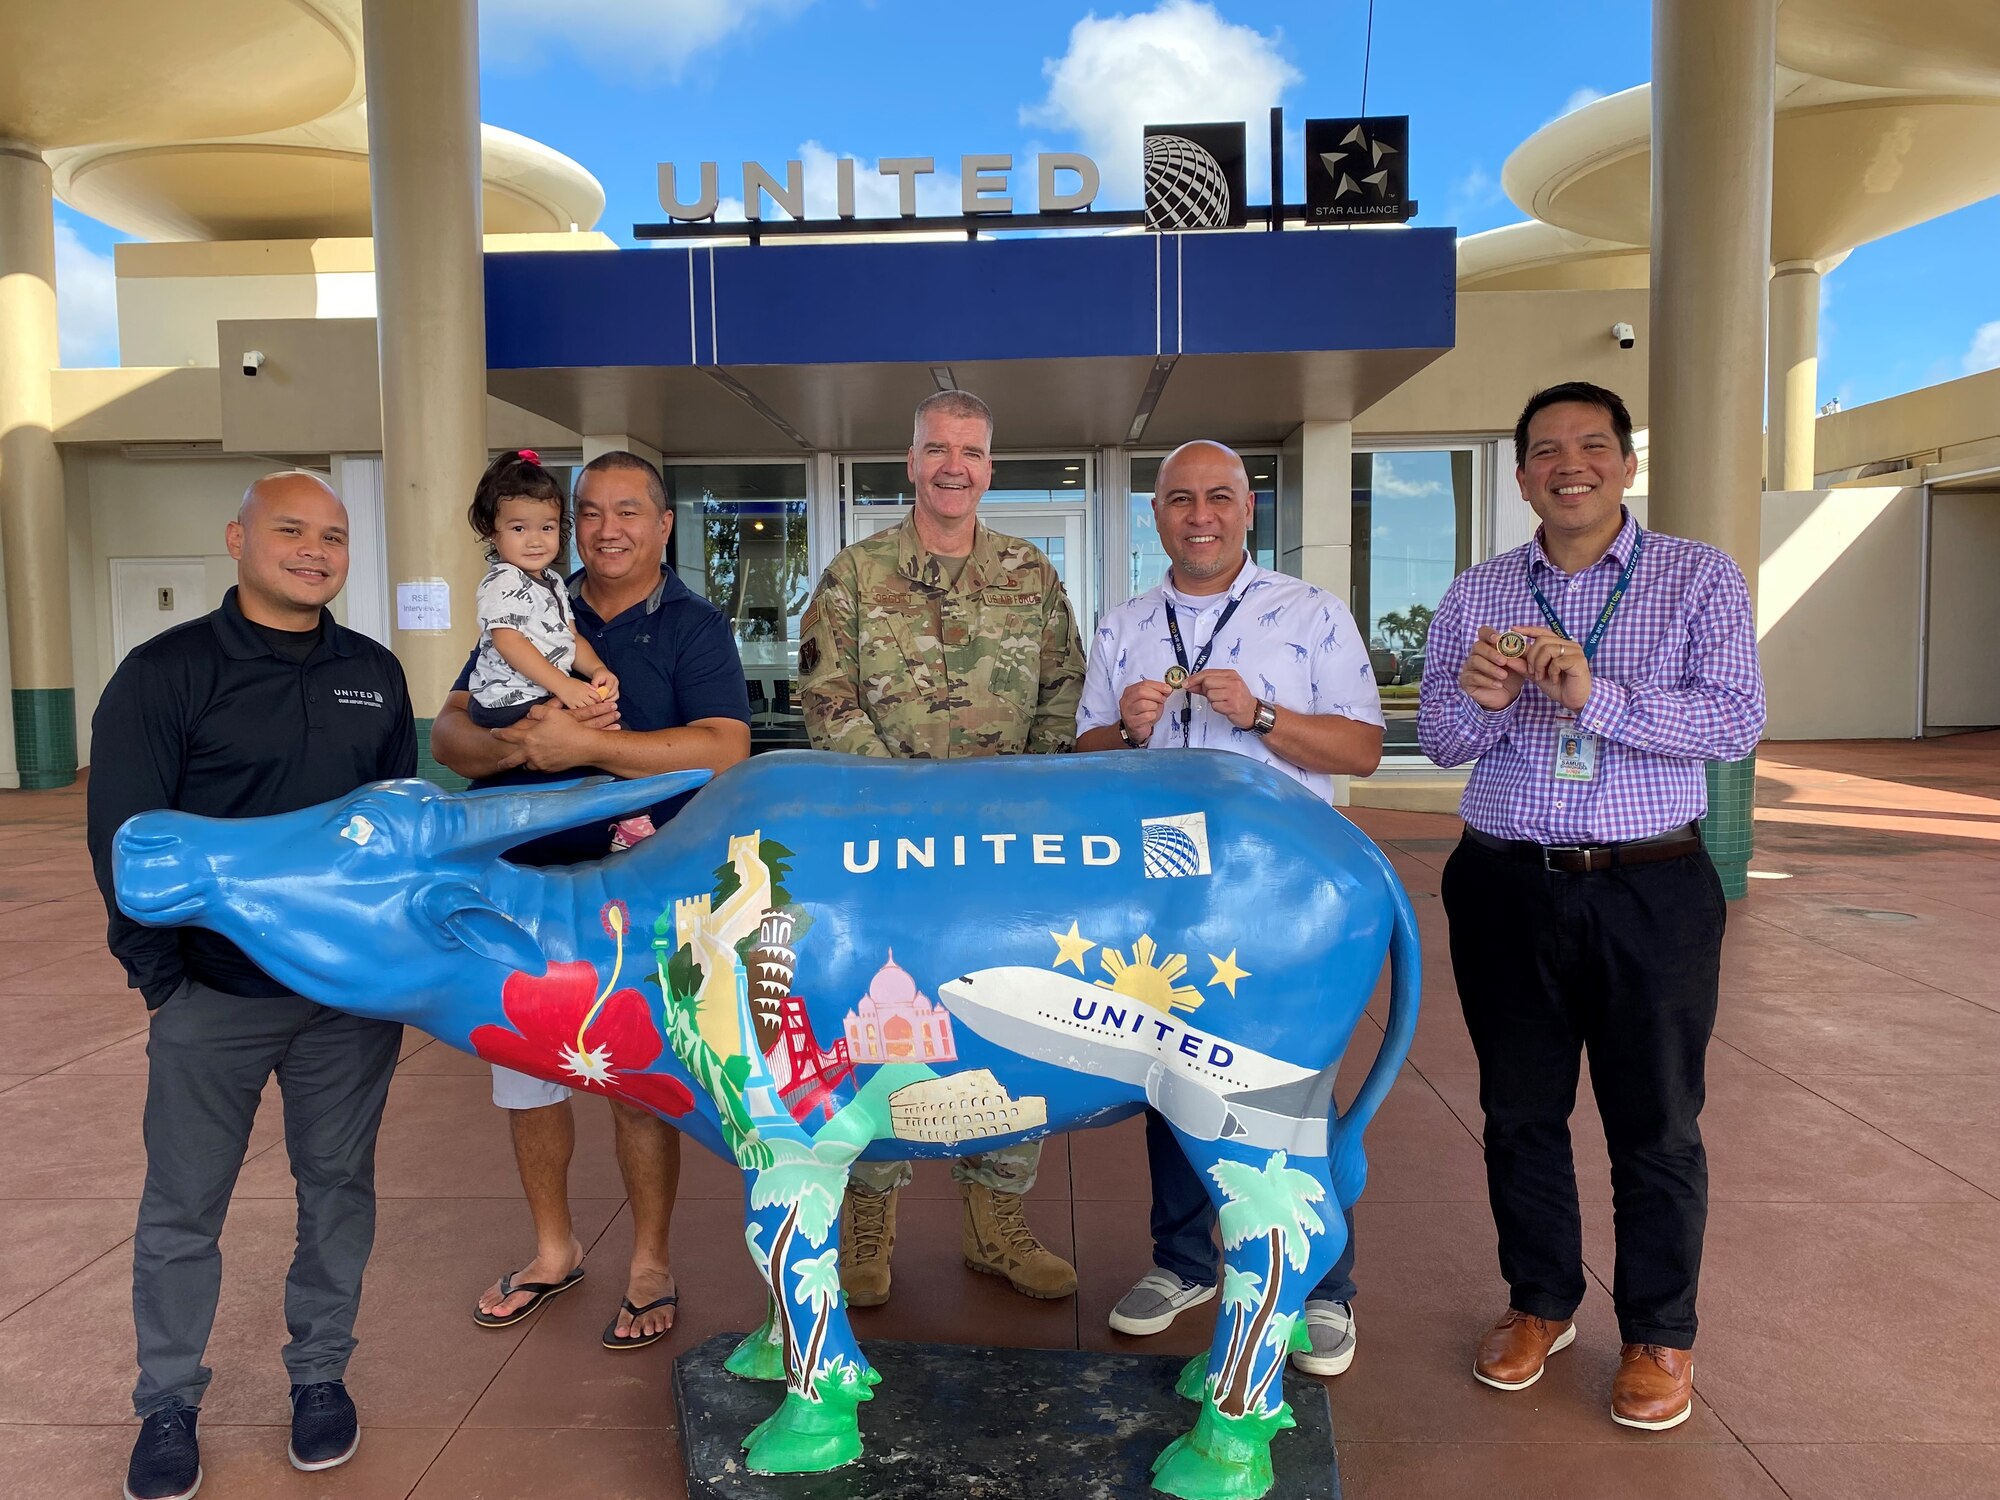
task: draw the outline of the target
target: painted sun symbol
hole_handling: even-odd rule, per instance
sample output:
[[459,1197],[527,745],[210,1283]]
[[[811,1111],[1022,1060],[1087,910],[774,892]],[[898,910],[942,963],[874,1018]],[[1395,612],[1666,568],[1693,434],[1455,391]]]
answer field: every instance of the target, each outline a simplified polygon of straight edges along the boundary
[[1185,954],[1168,954],[1160,964],[1153,963],[1158,947],[1149,934],[1143,934],[1135,941],[1130,961],[1117,949],[1106,948],[1100,960],[1110,979],[1095,981],[1098,986],[1145,1004],[1163,1013],[1170,1014],[1176,1010],[1195,1011],[1204,1001],[1197,988],[1176,983],[1185,974],[1187,966]]

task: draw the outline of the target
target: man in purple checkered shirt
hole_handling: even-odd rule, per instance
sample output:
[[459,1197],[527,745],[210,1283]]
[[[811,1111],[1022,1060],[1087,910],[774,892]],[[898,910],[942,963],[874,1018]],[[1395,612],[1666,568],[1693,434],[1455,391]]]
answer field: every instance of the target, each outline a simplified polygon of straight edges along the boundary
[[1572,1316],[1585,1293],[1578,1200],[1568,1125],[1585,1048],[1612,1166],[1616,1251],[1613,1298],[1624,1347],[1611,1395],[1614,1421],[1650,1431],[1676,1426],[1691,1413],[1695,1301],[1708,1194],[1700,1128],[1706,1051],[1716,1012],[1725,898],[1696,826],[1706,811],[1705,762],[1750,754],[1763,727],[1765,706],[1749,592],[1730,557],[1704,543],[1642,531],[1621,502],[1636,473],[1630,414],[1612,391],[1573,382],[1534,395],[1514,431],[1521,492],[1543,523],[1534,541],[1469,570],[1451,584],[1430,626],[1419,716],[1419,744],[1442,767],[1476,761],[1461,807],[1467,830],[1442,875],[1455,979],[1479,1066],[1488,1182],[1510,1306],[1478,1343],[1473,1373],[1492,1388],[1520,1391],[1539,1379],[1547,1357],[1575,1339]]

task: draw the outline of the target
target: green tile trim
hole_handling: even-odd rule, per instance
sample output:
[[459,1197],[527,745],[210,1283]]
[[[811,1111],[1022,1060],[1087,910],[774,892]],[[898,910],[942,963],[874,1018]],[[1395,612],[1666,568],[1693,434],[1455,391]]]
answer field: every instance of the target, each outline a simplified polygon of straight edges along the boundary
[[70,688],[16,689],[11,690],[19,784],[23,790],[51,789],[72,785],[76,779],[77,761],[74,689]]
[[437,763],[430,754],[430,738],[433,718],[417,718],[415,722],[418,746],[417,776],[450,791],[464,790],[469,784],[468,780]]
[[1702,823],[1702,834],[1722,881],[1725,894],[1732,901],[1747,895],[1747,877],[1754,841],[1755,752],[1739,760],[1706,764],[1709,813]]

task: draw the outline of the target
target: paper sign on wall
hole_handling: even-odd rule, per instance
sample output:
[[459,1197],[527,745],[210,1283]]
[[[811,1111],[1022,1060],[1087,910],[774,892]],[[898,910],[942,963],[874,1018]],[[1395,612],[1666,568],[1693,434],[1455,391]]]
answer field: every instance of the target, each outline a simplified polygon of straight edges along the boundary
[[395,589],[398,630],[406,631],[444,632],[451,630],[450,589],[448,582],[440,577],[398,582]]

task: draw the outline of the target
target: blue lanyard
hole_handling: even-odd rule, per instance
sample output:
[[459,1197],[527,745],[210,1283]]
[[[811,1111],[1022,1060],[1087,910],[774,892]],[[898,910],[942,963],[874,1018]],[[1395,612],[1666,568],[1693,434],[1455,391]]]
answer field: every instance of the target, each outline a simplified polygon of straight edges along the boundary
[[[1173,601],[1162,596],[1173,650],[1178,664],[1190,676],[1205,669],[1220,633],[1242,600],[1242,595],[1232,594],[1201,650],[1191,665],[1186,654]],[[1184,748],[1190,742],[1192,710],[1191,696],[1185,694],[1179,718]]]
[[[1594,657],[1612,618],[1627,591],[1642,550],[1645,532],[1641,529],[1636,531],[1634,546],[1625,566],[1582,646],[1586,666],[1594,666]],[[1528,583],[1534,599],[1547,625],[1565,639],[1571,639],[1558,616],[1534,580],[1532,559],[1528,565]]]

